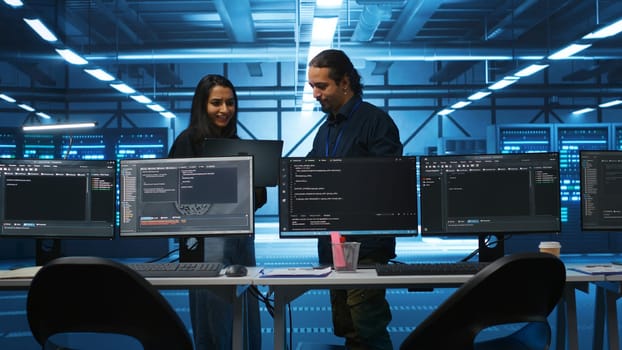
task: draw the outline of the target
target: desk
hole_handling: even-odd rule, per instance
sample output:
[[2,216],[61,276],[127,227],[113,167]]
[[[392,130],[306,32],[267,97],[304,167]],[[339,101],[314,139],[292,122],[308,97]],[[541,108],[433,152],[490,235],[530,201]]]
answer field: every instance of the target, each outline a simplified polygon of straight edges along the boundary
[[[326,277],[302,278],[268,278],[258,277],[258,268],[249,268],[249,273],[246,277],[232,278],[223,277],[211,278],[148,278],[149,282],[160,289],[179,289],[206,288],[215,291],[234,306],[233,349],[243,349],[243,298],[238,298],[250,284],[268,286],[274,294],[274,349],[285,349],[287,333],[285,316],[287,304],[309,290],[314,289],[380,288],[451,288],[458,287],[472,277],[467,275],[441,276],[377,276],[374,269],[361,269],[354,273],[332,273]],[[561,302],[557,309],[557,349],[564,349],[567,340],[569,350],[578,350],[578,334],[575,290],[589,291],[589,283],[607,283],[604,275],[588,275],[567,269],[567,285]],[[0,279],[0,289],[27,290],[34,272],[31,276],[14,279]],[[622,282],[622,276],[609,276],[610,279],[617,278]]]
[[248,287],[252,284],[259,272],[259,269],[255,267],[249,267],[247,276],[241,277],[228,277],[222,276],[214,278],[179,277],[169,278],[147,278],[148,281],[159,289],[182,289],[203,288],[208,289],[233,305],[232,350],[241,350],[246,348],[244,332],[245,314],[244,310],[246,305],[245,298],[240,298]]
[[599,283],[605,281],[606,277],[603,275],[590,275],[568,269],[576,264],[566,264],[566,286],[563,297],[557,310],[557,333],[556,337],[557,343],[557,350],[565,349],[574,350],[578,350],[578,329],[575,291],[578,290],[588,293],[590,283]]
[[606,338],[608,341],[608,346],[610,350],[619,350],[620,348],[618,325],[617,306],[617,301],[622,295],[622,275],[607,275],[604,282],[596,283],[596,292],[594,324],[593,350],[599,350],[603,349],[606,329]]
[[[159,289],[181,289],[204,288],[214,292],[226,301],[232,304],[234,313],[232,334],[233,332],[232,349],[236,350],[240,350],[244,349],[244,305],[245,307],[244,298],[239,298],[248,287],[252,284],[259,272],[259,269],[255,267],[249,267],[247,276],[241,277],[225,277],[225,276],[206,278],[187,277],[147,278],[150,283]],[[18,278],[0,278],[0,290],[27,290],[33,277],[38,269],[30,269]]]
[[[449,288],[458,287],[472,277],[468,275],[411,276],[377,276],[375,269],[360,269],[354,273],[341,273],[333,272],[328,277],[296,278],[257,278],[254,284],[268,286],[274,295],[274,349],[286,349],[286,340],[287,334],[285,316],[286,312],[285,308],[287,304],[310,289],[382,288],[407,288],[411,287],[424,288]],[[567,271],[567,286],[562,300],[558,309],[558,325],[566,325],[566,327],[558,327],[557,339],[558,349],[564,348],[567,336],[569,350],[578,350],[578,331],[576,313],[575,289],[587,290],[590,282],[604,281],[604,275],[589,275],[577,272]]]

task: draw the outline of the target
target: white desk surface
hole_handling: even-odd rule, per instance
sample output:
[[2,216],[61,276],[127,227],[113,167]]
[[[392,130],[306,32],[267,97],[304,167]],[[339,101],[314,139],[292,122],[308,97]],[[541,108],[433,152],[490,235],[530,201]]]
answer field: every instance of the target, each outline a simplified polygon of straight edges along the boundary
[[[257,277],[260,269],[255,267],[249,267],[247,276],[239,277],[226,277],[223,273],[218,277],[148,277],[147,280],[155,286],[160,287],[191,288],[205,286],[219,286],[217,285],[228,286],[234,285],[245,286],[252,285],[254,281]],[[0,289],[7,288],[20,288],[28,289],[31,280],[41,267],[39,266],[33,266],[10,270],[0,270]]]
[[[441,288],[456,287],[462,284],[473,276],[469,275],[398,276],[377,276],[375,269],[360,269],[355,272],[331,272],[327,277],[260,277],[260,268],[250,268],[247,276],[241,277],[229,277],[223,276],[207,278],[185,277],[147,278],[147,280],[159,289],[174,289],[207,288],[214,290],[228,297],[229,301],[233,302],[237,313],[242,313],[242,308],[238,296],[250,285],[269,286],[275,293],[274,341],[275,349],[285,348],[285,336],[286,332],[285,317],[285,304],[296,298],[307,290],[331,288],[369,287],[404,288],[410,287],[427,288]],[[33,277],[38,270],[35,266],[16,270],[0,270],[0,290],[15,289],[27,290]],[[566,279],[568,284],[578,289],[587,289],[587,285],[591,282],[622,281],[622,275],[614,275],[610,276],[586,274],[568,269]],[[569,327],[570,336],[576,329],[576,310],[573,297],[567,310],[573,315],[568,315],[573,326]],[[239,335],[243,332],[240,318],[235,318],[234,333]],[[575,338],[569,340],[569,349],[576,349]],[[237,340],[234,349],[242,349],[242,344]],[[568,268],[574,264],[567,264]],[[617,340],[615,336],[611,339]]]
[[[228,277],[224,276],[204,278],[190,277],[174,277],[158,278],[154,277],[146,278],[154,285],[161,288],[190,288],[211,285],[221,285],[225,286],[236,285],[244,286],[255,285],[277,286],[282,285],[305,285],[311,287],[323,286],[328,287],[334,286],[345,287],[352,285],[385,285],[389,286],[413,284],[422,285],[428,284],[439,285],[446,285],[461,284],[469,279],[471,275],[444,275],[422,276],[377,276],[375,269],[360,269],[355,272],[333,272],[325,277],[259,277],[260,268],[250,267],[247,276],[241,277]],[[0,270],[0,289],[27,289],[32,278],[38,270],[38,267],[27,267],[14,270]],[[567,269],[567,282],[588,282],[611,281],[622,281],[622,275],[590,275]],[[567,264],[568,268],[574,264]]]
[[[442,275],[420,276],[377,276],[375,269],[360,269],[355,272],[333,272],[325,277],[262,277],[255,279],[254,284],[268,286],[274,293],[274,349],[286,349],[286,326],[285,305],[307,291],[312,289],[361,287],[370,288],[382,287],[391,288],[439,288],[458,287],[471,278],[473,275]],[[567,286],[565,294],[567,297],[564,301],[567,317],[567,328],[560,329],[557,336],[558,340],[568,336],[568,350],[577,350],[577,333],[576,304],[574,296],[574,289],[587,290],[590,282],[598,282],[606,280],[604,275],[591,275],[571,270],[567,270],[566,278]]]
[[[247,276],[241,277],[229,277],[223,276],[206,278],[188,277],[147,278],[148,281],[159,289],[174,289],[207,288],[213,291],[232,304],[234,309],[233,332],[233,337],[232,350],[240,350],[244,348],[243,339],[244,330],[243,327],[243,298],[239,298],[242,294],[258,275],[260,269],[251,267]],[[0,290],[28,290],[32,279],[38,271],[40,267],[26,267],[13,270],[0,270]]]
[[[410,275],[390,276],[378,276],[374,269],[359,269],[355,272],[333,272],[325,277],[259,277],[254,280],[254,284],[259,285],[269,285],[274,286],[285,285],[332,286],[341,286],[349,284],[354,285],[384,285],[425,284],[430,283],[436,285],[441,285],[462,284],[472,277],[472,275],[434,275],[426,276],[422,275],[414,276]],[[567,269],[566,282],[591,282],[604,281],[606,276],[600,275],[591,275]]]

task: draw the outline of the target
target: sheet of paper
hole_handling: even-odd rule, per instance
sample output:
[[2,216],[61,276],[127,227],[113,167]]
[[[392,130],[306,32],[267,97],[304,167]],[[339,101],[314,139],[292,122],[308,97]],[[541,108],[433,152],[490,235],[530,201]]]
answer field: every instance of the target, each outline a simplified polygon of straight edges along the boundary
[[260,277],[325,277],[331,273],[331,267],[321,268],[321,269],[309,267],[295,267],[293,268],[286,268],[264,269],[260,272]]
[[568,269],[588,274],[603,274],[607,275],[616,274],[622,274],[622,266],[619,265],[603,263],[604,264],[590,264],[573,266]]

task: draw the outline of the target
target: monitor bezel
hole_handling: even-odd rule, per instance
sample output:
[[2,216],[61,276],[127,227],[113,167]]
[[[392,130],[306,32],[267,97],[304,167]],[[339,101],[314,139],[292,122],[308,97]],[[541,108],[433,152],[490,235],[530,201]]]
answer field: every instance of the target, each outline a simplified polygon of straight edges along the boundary
[[557,185],[555,186],[557,193],[556,199],[559,210],[556,219],[555,228],[517,228],[495,229],[480,229],[479,226],[472,230],[453,231],[445,230],[426,230],[424,207],[423,202],[427,201],[422,189],[423,173],[421,170],[419,175],[420,223],[420,234],[422,238],[434,237],[447,238],[482,238],[482,236],[491,235],[499,236],[508,235],[533,234],[542,233],[560,233],[562,229],[561,207],[560,174],[559,152],[535,152],[531,153],[506,153],[472,154],[446,155],[437,155],[421,156],[419,162],[420,169],[424,169],[424,162],[430,159],[463,159],[467,160],[474,159],[513,158],[552,157],[557,158],[556,166],[557,174]]
[[[4,216],[4,203],[2,204],[3,208],[0,219],[2,226],[0,229],[0,237],[13,238],[30,238],[50,240],[79,239],[114,239],[116,228],[116,183],[117,179],[116,172],[116,160],[103,160],[51,159],[39,159],[29,158],[27,159],[4,159],[0,160],[0,167],[4,164],[8,165],[23,166],[65,166],[73,172],[80,166],[85,166],[91,174],[98,169],[107,169],[111,183],[112,198],[109,204],[112,217],[111,221],[105,224],[101,224],[96,221],[46,220],[33,220],[28,224],[52,224],[52,226],[36,230],[24,230],[19,233],[5,232],[4,226],[9,224]],[[42,232],[42,230],[61,230],[66,227],[71,231],[68,233],[56,232]],[[2,183],[2,188],[0,191],[4,191],[4,182],[5,176],[4,171],[0,171],[0,175]],[[88,234],[82,233],[86,228],[92,230]],[[26,220],[13,220],[10,222],[26,222]],[[94,222],[93,226],[86,226],[90,222]],[[4,201],[4,193],[1,196]],[[98,167],[93,167],[96,163]]]
[[[254,227],[255,220],[254,207],[253,156],[249,155],[243,155],[239,156],[205,157],[174,158],[152,159],[123,159],[119,160],[119,190],[120,196],[119,207],[119,224],[118,231],[120,239],[129,238],[144,238],[155,237],[164,238],[218,237],[253,236],[255,232]],[[246,204],[248,217],[248,224],[245,229],[193,230],[187,230],[127,231],[123,231],[123,191],[124,181],[123,172],[125,167],[132,164],[141,164],[144,166],[172,166],[175,164],[197,164],[207,162],[238,162],[245,167],[249,173],[249,179],[248,188],[249,198]]]
[[[331,232],[339,232],[341,236],[373,237],[415,237],[419,234],[418,217],[418,203],[416,190],[417,184],[416,175],[418,163],[417,162],[417,156],[377,156],[373,157],[349,157],[331,158],[309,157],[283,157],[281,160],[281,171],[279,189],[279,237],[283,239],[314,238],[330,236]],[[414,162],[414,175],[412,179],[414,187],[415,193],[413,197],[415,208],[414,213],[411,217],[415,221],[410,229],[384,229],[380,230],[342,229],[308,230],[291,230],[286,228],[283,224],[283,220],[287,220],[287,210],[282,209],[287,205],[286,200],[286,183],[287,179],[285,174],[287,162],[298,161],[302,162],[311,161],[319,161],[334,162],[345,161],[347,162],[360,161],[385,162],[394,161],[397,159]],[[369,186],[370,189],[376,190],[374,186]],[[361,178],[365,175],[360,174]]]
[[622,150],[614,150],[608,149],[606,150],[579,150],[579,165],[580,189],[580,225],[581,231],[590,232],[613,232],[622,230],[622,224],[618,225],[602,226],[604,225],[592,226],[586,226],[585,212],[587,204],[585,196],[586,196],[585,176],[583,165],[586,155],[591,154],[617,154],[622,162]]

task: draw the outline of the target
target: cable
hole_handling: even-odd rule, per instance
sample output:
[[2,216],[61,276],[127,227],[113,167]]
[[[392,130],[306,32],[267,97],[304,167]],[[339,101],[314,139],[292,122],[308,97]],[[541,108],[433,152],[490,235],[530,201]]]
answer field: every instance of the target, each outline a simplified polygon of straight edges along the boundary
[[406,263],[401,261],[390,259],[392,260],[390,260],[386,263],[401,264],[406,264]]
[[[148,263],[152,263],[157,262],[168,257],[172,254],[179,251],[179,247],[168,252],[164,255],[147,261]],[[170,262],[173,262],[179,259],[175,259]]]
[[[270,298],[271,292],[269,291],[266,296],[262,293],[256,285],[251,285],[248,289],[250,295],[254,297],[265,305],[268,312],[274,320],[274,300]],[[291,349],[293,344],[293,323],[291,305],[289,302],[286,306],[288,311],[289,327],[290,331],[288,340],[289,344],[286,345],[286,349]]]
[[[489,248],[493,242],[494,243],[504,242],[512,237],[512,234],[506,234],[508,235],[503,235],[495,242],[494,242],[490,239],[491,235],[487,235],[484,241],[484,247]],[[479,248],[477,248],[465,257],[460,260],[461,262],[465,262],[469,260],[475,256],[479,254]]]
[[270,296],[265,295],[260,291],[256,285],[251,285],[248,289],[251,295],[257,299],[260,302],[264,304],[268,312],[273,319],[274,317],[274,307],[272,304],[273,300],[268,297]]
[[465,262],[469,260],[475,256],[478,255],[479,251],[479,248],[477,248],[474,250],[465,257],[460,260],[460,262]]

